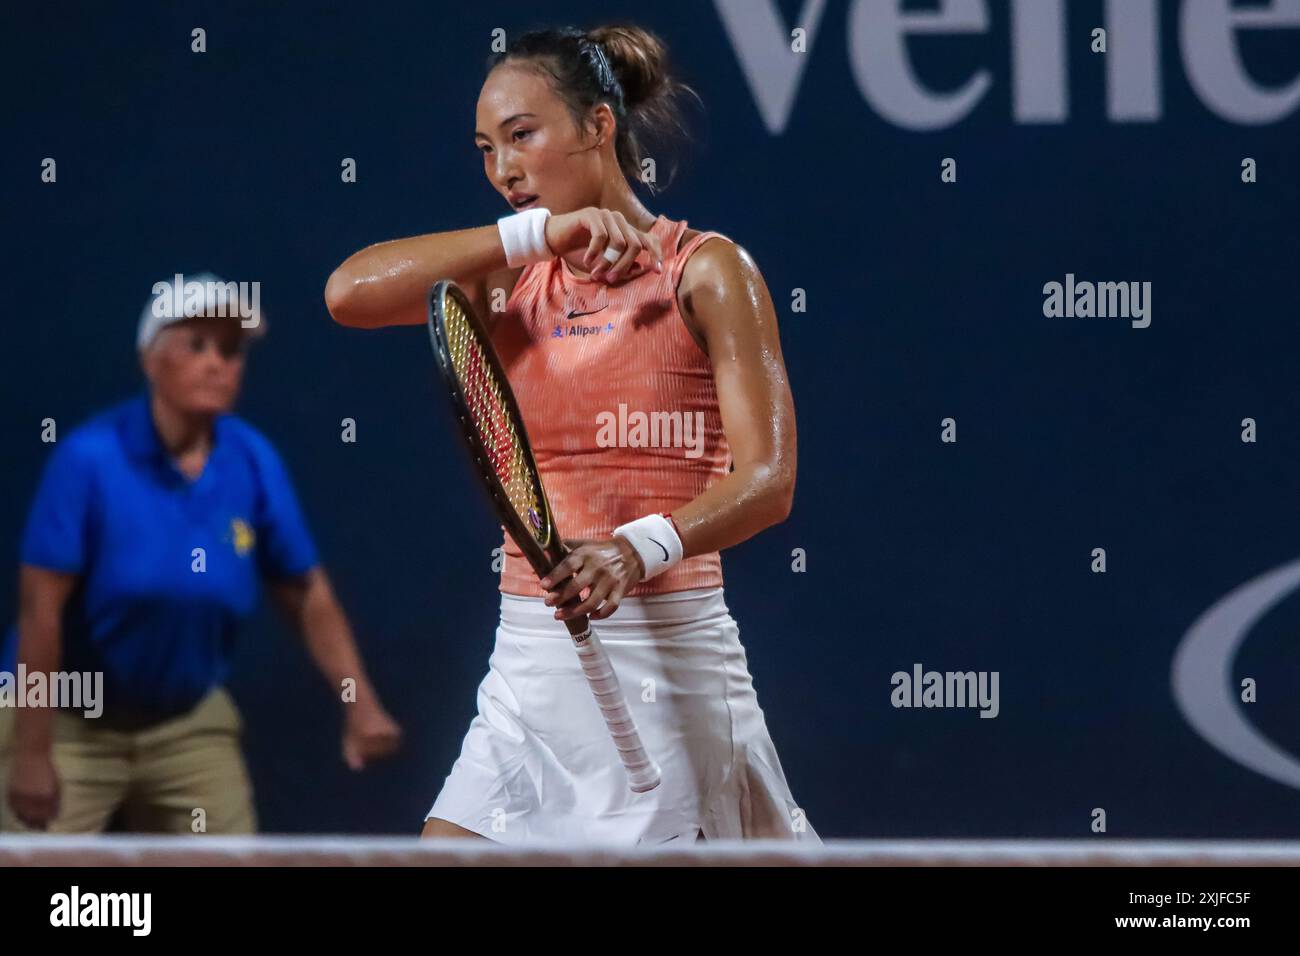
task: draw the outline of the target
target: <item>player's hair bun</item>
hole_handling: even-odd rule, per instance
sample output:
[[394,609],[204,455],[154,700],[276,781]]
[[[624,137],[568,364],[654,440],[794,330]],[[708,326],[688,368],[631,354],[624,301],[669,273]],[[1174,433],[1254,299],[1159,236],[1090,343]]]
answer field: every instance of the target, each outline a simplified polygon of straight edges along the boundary
[[667,48],[654,33],[640,27],[625,25],[609,25],[595,28],[586,34],[589,39],[601,45],[622,88],[625,107],[631,111],[647,101],[665,92],[672,83],[667,64]]

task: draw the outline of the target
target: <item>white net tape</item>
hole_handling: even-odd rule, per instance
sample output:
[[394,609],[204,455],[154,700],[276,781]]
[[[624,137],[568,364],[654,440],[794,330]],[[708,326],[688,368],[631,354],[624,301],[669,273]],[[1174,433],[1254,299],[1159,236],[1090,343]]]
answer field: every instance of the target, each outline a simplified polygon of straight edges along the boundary
[[614,847],[586,844],[536,844],[522,849],[479,840],[422,840],[414,837],[210,836],[104,836],[0,835],[0,866],[703,866],[1281,866],[1300,866],[1300,841],[1021,840],[830,840],[820,846],[795,845],[784,841],[737,841],[639,847]]

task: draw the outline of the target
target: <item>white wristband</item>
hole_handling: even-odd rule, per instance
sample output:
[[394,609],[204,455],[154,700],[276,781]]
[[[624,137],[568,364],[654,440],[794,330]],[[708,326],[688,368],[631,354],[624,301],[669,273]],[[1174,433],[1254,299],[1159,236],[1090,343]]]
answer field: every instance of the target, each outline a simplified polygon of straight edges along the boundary
[[498,227],[508,266],[515,268],[552,259],[553,255],[545,240],[545,224],[551,214],[548,209],[539,207],[498,219]]
[[647,580],[667,570],[681,561],[683,557],[683,545],[671,521],[661,514],[651,514],[618,527],[612,532],[627,539],[640,556],[645,567],[645,575],[643,580]]

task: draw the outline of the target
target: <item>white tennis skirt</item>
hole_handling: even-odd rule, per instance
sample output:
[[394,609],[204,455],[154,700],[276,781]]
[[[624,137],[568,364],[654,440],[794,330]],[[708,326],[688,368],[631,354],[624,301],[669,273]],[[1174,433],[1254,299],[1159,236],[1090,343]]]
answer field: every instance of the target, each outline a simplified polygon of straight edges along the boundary
[[651,792],[633,793],[565,627],[541,598],[501,594],[501,617],[487,674],[477,691],[477,710],[459,754],[428,816],[446,820],[498,842],[516,844],[539,840],[591,841],[628,845],[707,839],[776,838],[821,842],[789,789],[755,693],[737,623],[730,615],[720,587],[625,598],[613,616],[593,624],[617,673],[646,748],[662,768],[662,783]]

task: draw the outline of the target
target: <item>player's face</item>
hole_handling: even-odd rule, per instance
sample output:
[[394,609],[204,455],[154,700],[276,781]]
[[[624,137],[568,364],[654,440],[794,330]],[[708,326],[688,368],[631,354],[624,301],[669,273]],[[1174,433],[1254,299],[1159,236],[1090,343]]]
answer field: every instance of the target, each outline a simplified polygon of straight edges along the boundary
[[592,129],[580,132],[564,102],[554,92],[548,79],[533,70],[507,65],[496,68],[485,81],[477,106],[475,142],[483,156],[484,170],[490,182],[515,211],[542,206],[557,215],[595,204],[599,195],[602,170],[599,150],[590,148],[597,142]]
[[196,318],[177,323],[163,330],[143,358],[145,373],[155,394],[177,410],[189,414],[220,414],[233,409],[241,384],[247,337],[235,318]]

